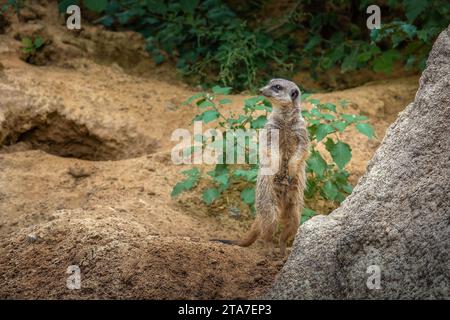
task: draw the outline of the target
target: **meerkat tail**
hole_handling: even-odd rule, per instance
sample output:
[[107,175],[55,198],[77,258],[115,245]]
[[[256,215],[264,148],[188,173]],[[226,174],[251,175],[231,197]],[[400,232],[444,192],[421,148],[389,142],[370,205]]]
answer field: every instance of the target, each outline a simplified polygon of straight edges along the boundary
[[260,230],[259,223],[258,221],[255,221],[252,226],[250,230],[247,234],[245,238],[241,240],[237,240],[217,239],[211,239],[211,241],[213,241],[231,245],[237,245],[243,247],[247,247],[254,243],[260,234]]
[[237,241],[237,243],[236,244],[242,247],[247,247],[254,243],[260,234],[261,232],[258,219],[253,223],[253,224],[250,230],[247,234],[245,238],[241,240]]
[[224,244],[233,245],[237,245],[238,240],[231,240],[223,239],[219,239],[213,238],[215,239],[210,239],[210,241],[215,242],[219,242]]

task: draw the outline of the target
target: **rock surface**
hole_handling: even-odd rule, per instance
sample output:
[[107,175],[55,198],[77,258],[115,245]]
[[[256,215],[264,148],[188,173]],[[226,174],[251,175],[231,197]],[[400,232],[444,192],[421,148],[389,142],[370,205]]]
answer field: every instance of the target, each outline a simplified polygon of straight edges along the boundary
[[[388,130],[386,137],[370,162],[365,175],[360,180],[353,193],[341,206],[328,216],[318,216],[305,223],[299,230],[291,255],[267,296],[273,299],[449,299],[450,191],[450,145],[449,141],[450,123],[450,28],[440,34],[429,56],[427,66],[420,79],[420,86],[415,99]],[[380,289],[375,288],[377,275],[373,268],[380,268]]]

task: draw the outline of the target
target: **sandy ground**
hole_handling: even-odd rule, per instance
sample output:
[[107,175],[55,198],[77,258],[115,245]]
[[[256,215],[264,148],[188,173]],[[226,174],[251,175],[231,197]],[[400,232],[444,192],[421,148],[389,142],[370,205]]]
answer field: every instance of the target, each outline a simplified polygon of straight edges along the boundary
[[[187,193],[175,199],[170,198],[171,187],[182,178],[179,172],[188,168],[173,165],[169,153],[175,144],[169,137],[175,128],[187,128],[196,112],[194,108],[180,104],[197,90],[182,83],[170,65],[156,67],[143,50],[142,38],[132,33],[112,33],[97,27],[86,26],[81,33],[71,33],[64,29],[56,13],[36,5],[28,22],[19,24],[13,17],[9,17],[11,24],[0,37],[0,183],[0,298],[112,298],[201,299],[256,298],[270,286],[284,260],[268,257],[259,243],[250,248],[239,248],[208,242],[211,237],[236,238],[243,234],[254,218],[244,207],[238,217],[229,215],[230,205],[239,206],[234,200],[209,207],[203,204],[197,192]],[[335,102],[341,99],[351,101],[345,112],[369,116],[378,136],[370,141],[363,136],[349,133],[341,137],[353,147],[353,158],[348,167],[353,185],[364,172],[367,162],[380,143],[388,126],[413,98],[418,85],[418,77],[411,77],[375,82],[351,89],[315,95],[322,101]],[[17,39],[41,33],[51,40],[45,48],[42,66],[30,65],[19,59],[20,43]],[[82,290],[70,290],[66,287],[67,269],[71,264],[80,266],[82,277]],[[228,111],[240,111],[245,95],[234,95]],[[320,212],[327,212],[333,207],[320,201],[307,204]]]

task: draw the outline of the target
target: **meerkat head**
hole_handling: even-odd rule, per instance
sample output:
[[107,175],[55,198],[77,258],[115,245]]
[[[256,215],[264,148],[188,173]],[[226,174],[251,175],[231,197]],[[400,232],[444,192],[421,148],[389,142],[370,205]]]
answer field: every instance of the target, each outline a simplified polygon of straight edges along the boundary
[[284,79],[278,78],[270,80],[268,84],[260,89],[260,93],[266,97],[277,106],[286,107],[290,107],[299,106],[300,102],[300,96],[301,92],[297,85],[293,82]]

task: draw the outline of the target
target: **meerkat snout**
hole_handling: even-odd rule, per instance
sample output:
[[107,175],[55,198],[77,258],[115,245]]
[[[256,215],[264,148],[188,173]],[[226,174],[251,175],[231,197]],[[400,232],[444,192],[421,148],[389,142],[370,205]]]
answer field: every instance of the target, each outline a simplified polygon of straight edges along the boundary
[[300,101],[300,90],[297,85],[293,82],[288,80],[282,79],[271,79],[267,85],[263,87],[259,90],[261,94],[268,98],[273,102],[274,102],[275,106],[280,106],[284,107],[289,106],[295,106],[299,105]]

